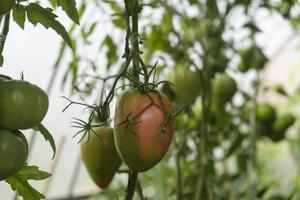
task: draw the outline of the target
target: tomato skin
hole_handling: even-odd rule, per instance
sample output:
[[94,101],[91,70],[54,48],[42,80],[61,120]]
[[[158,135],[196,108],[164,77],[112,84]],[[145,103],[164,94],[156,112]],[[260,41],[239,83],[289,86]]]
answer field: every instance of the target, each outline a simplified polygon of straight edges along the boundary
[[172,89],[176,95],[176,97],[179,101],[181,103],[185,105],[188,105],[193,104],[196,99],[201,93],[202,90],[201,83],[200,75],[196,72],[192,71],[187,68],[177,66],[174,70],[171,76],[170,81],[174,84],[172,88]]
[[17,131],[7,131],[9,130],[0,129],[0,180],[3,180],[17,173],[24,165],[26,161],[28,154],[28,143],[25,137],[21,132]]
[[48,96],[42,89],[37,86],[25,81],[17,80],[1,80],[0,83],[0,127],[11,130],[23,129],[27,129],[32,128],[40,124],[47,112],[49,104]]
[[97,186],[103,189],[107,188],[121,164],[121,160],[117,152],[114,142],[114,133],[112,128],[106,127],[101,127],[94,130],[95,134],[91,132],[91,136],[88,141],[86,140],[81,142],[81,151],[82,159],[90,176],[94,182]]
[[173,136],[174,128],[173,106],[172,105],[166,96],[156,91],[146,94],[142,94],[136,91],[125,91],[120,97],[116,107],[114,131],[115,135],[115,143],[119,154],[122,160],[135,172],[143,172],[148,170],[153,167],[158,163],[159,163],[166,153],[170,145]]

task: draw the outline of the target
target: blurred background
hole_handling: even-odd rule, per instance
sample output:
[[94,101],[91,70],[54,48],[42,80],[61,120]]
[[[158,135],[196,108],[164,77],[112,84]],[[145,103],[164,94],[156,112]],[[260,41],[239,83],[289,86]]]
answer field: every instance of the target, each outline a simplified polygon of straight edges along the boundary
[[[97,73],[101,76],[111,75],[117,71],[118,67],[107,69],[107,65],[112,59],[105,48],[99,48],[108,35],[112,38],[115,44],[123,44],[115,49],[117,57],[121,57],[123,53],[124,33],[116,21],[112,23],[117,18],[113,15],[117,9],[107,3],[95,1],[86,1],[86,9],[81,18],[80,26],[76,26],[75,30],[71,35],[77,46],[76,55],[72,55],[67,46],[57,71],[53,68],[60,53],[62,42],[60,38],[54,31],[45,29],[39,25],[35,27],[27,21],[24,30],[20,29],[15,23],[11,22],[10,31],[5,45],[4,54],[5,61],[4,68],[0,68],[0,73],[18,79],[23,72],[25,80],[36,84],[48,91],[50,99],[49,111],[44,120],[44,124],[54,136],[57,148],[57,157],[52,161],[52,150],[42,136],[30,131],[25,131],[26,138],[30,139],[32,135],[36,135],[28,162],[30,164],[39,166],[43,170],[52,173],[52,177],[46,180],[37,182],[31,182],[37,189],[46,195],[48,199],[67,198],[97,193],[99,190],[89,177],[87,172],[80,159],[80,149],[77,138],[73,139],[76,129],[70,127],[70,123],[74,117],[84,118],[88,116],[84,108],[76,105],[72,106],[66,111],[61,112],[69,102],[61,96],[65,96],[73,100],[94,103],[102,87],[101,82],[93,87],[94,92],[84,98],[75,92],[71,80],[71,64],[76,56],[95,62],[98,68]],[[255,42],[262,50],[268,59],[260,73],[262,87],[271,87],[279,84],[284,85],[285,91],[292,96],[286,99],[269,91],[262,91],[258,97],[259,102],[269,102],[278,108],[280,112],[290,111],[296,116],[300,115],[299,98],[296,94],[300,84],[299,75],[300,70],[299,49],[299,33],[291,25],[290,21],[281,15],[264,8],[250,9],[248,14],[244,12],[245,8],[242,5],[230,14],[229,23],[234,27],[223,35],[224,38],[236,38],[241,41],[248,36],[246,32],[235,27],[241,27],[249,17],[261,31],[259,34],[255,35]],[[299,120],[288,131],[286,140],[276,143],[264,142],[258,142],[257,160],[264,174],[260,179],[274,182],[273,192],[283,194],[287,194],[290,190],[294,180],[299,174],[299,160],[295,159],[299,154]],[[159,4],[153,7],[145,6],[142,12],[140,21],[142,29],[146,33],[150,26],[148,21],[164,30],[162,18],[167,10]],[[232,66],[227,72],[237,81],[239,90],[248,90],[252,87],[251,82],[255,77],[256,72],[251,70],[245,74],[237,73]],[[181,1],[175,2],[165,1],[180,11],[185,9],[185,13],[197,13],[190,1]],[[6,183],[0,181],[0,189],[1,199],[14,199],[15,195]],[[122,188],[117,191],[125,191],[127,175],[118,175],[110,188]],[[56,8],[55,13],[59,16],[59,20],[68,30],[73,24],[60,8]],[[148,175],[160,180],[158,175],[165,172],[164,166],[157,165]],[[145,194],[154,199],[165,199],[152,194],[153,191],[146,180]],[[78,74],[86,72],[87,64],[83,62],[78,62]],[[96,24],[91,33],[84,38],[82,30],[88,31],[94,22]],[[40,1],[43,6],[52,6],[46,1]],[[238,94],[235,100],[238,104],[242,101]],[[218,4],[220,10],[225,9],[225,4]],[[118,6],[123,7],[123,1],[117,1]],[[82,6],[82,1],[77,1],[77,7]],[[120,60],[113,64],[120,65]],[[55,80],[51,79],[54,72]],[[278,4],[282,1],[273,1]],[[300,11],[298,6],[295,12]],[[177,22],[174,20],[175,27]],[[151,2],[143,1],[150,4]]]

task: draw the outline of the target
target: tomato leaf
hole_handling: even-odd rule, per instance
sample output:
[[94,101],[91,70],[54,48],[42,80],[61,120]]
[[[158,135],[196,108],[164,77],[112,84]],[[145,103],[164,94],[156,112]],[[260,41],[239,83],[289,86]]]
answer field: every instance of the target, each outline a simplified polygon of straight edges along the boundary
[[79,24],[79,18],[78,13],[76,7],[76,2],[73,0],[57,0],[57,4],[65,11],[70,18],[71,19],[76,23]]
[[35,3],[30,3],[26,8],[27,16],[28,20],[34,25],[40,24],[44,26],[46,29],[51,28],[64,39],[65,42],[73,49],[71,40],[65,28],[64,27],[60,22],[55,19],[58,17],[54,14],[52,9],[50,8],[44,8],[39,5]]
[[48,130],[41,124],[37,127],[37,128],[44,137],[47,142],[48,140],[52,148],[54,154],[53,155],[52,159],[54,158],[56,153],[56,149],[55,142],[52,136]]
[[48,173],[43,171],[40,171],[38,167],[25,165],[17,174],[11,177],[6,179],[5,181],[11,186],[12,190],[16,191],[19,195],[23,197],[23,199],[38,200],[43,199],[46,197],[45,196],[31,186],[28,182],[28,180],[42,180],[47,178],[51,176],[52,175]]
[[25,19],[26,15],[25,11],[25,7],[21,5],[17,4],[16,4],[13,9],[13,18],[16,23],[20,26],[20,28],[24,29],[25,23]]

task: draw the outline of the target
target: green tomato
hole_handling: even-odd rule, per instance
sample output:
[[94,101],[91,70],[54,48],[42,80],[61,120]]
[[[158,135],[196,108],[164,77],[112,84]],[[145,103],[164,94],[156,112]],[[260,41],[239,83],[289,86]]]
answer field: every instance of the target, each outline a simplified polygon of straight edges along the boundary
[[25,81],[17,80],[2,80],[0,83],[0,127],[11,130],[23,129],[27,129],[32,128],[40,124],[47,112],[49,104],[48,97],[46,93],[42,89],[37,86]]
[[1,0],[0,3],[0,15],[3,15],[7,13],[12,9],[15,4],[15,1],[13,0]]
[[0,129],[0,180],[3,180],[17,173],[24,165],[26,161],[28,154],[28,145],[27,141],[25,137],[21,132],[17,131],[10,131],[2,129]]
[[235,81],[230,77],[226,74],[220,74],[216,76],[216,77],[213,81],[213,91],[214,97],[218,103],[225,103],[231,101],[231,100],[236,92],[237,90],[237,85]]
[[172,88],[176,96],[176,99],[181,103],[185,105],[189,105],[194,103],[196,99],[201,93],[202,88],[201,86],[201,82],[200,75],[196,72],[192,71],[187,68],[177,66],[171,75],[170,81],[175,85]]
[[273,122],[276,117],[276,111],[273,106],[269,105],[271,104],[263,103],[265,104],[258,105],[257,108],[256,112],[257,120],[262,123],[269,124]]
[[272,126],[272,134],[271,139],[274,141],[278,141],[284,138],[285,133],[289,127],[293,125],[296,119],[295,118],[292,114],[286,114],[276,119]]
[[106,127],[101,127],[94,130],[95,133],[90,133],[91,137],[86,141],[81,141],[81,151],[82,159],[89,174],[92,179],[96,185],[103,189],[107,188],[121,164],[121,160],[117,152],[114,141],[114,133],[112,128]]
[[114,132],[115,136],[115,143],[119,154],[121,158],[129,167],[131,169],[136,172],[143,172],[148,170],[160,162],[168,150],[174,133],[174,121],[173,106],[166,96],[156,91],[145,94],[130,90],[123,93],[118,100],[116,108]]

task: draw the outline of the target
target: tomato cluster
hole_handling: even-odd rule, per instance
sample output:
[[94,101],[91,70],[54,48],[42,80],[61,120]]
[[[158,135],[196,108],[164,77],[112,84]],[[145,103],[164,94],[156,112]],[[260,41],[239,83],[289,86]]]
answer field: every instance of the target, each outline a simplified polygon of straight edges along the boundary
[[256,114],[257,120],[257,131],[262,134],[268,136],[271,140],[275,142],[279,141],[284,138],[285,134],[289,127],[290,127],[294,124],[295,120],[295,118],[292,114],[288,113],[281,116],[277,116],[277,114],[275,108],[271,105],[267,103],[262,103],[257,106]]
[[158,91],[153,91],[144,93],[134,90],[128,90],[121,95],[116,106],[116,110],[114,124],[114,129],[105,126],[93,130],[91,136],[85,141],[81,141],[81,151],[82,159],[89,174],[96,185],[103,189],[107,187],[112,180],[122,161],[134,172],[143,172],[148,170],[160,162],[166,153],[170,145],[173,136],[174,128],[174,119],[173,106],[167,97]]
[[47,94],[40,88],[25,81],[19,80],[13,80],[8,77],[1,75],[0,78],[0,158],[0,180],[6,179],[19,171],[24,165],[28,155],[28,143],[24,135],[18,129],[28,129],[36,127],[40,124],[47,112],[49,103]]

